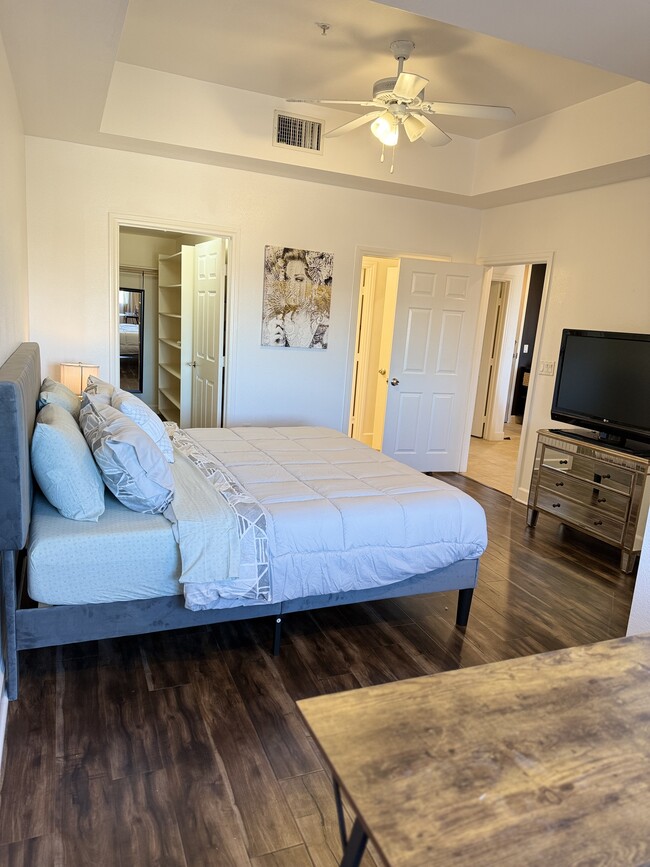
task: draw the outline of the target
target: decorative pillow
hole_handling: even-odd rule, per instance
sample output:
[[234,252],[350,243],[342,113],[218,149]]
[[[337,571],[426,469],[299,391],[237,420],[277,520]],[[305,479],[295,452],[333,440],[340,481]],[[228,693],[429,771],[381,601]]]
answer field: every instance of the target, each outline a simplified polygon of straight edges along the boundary
[[94,398],[96,404],[110,405],[112,396],[116,389],[113,385],[98,378],[91,374],[88,378],[84,393],[90,395]]
[[49,404],[58,406],[71,413],[75,420],[78,420],[80,409],[80,397],[63,384],[47,377],[42,381],[38,404],[38,410]]
[[34,476],[45,497],[64,517],[76,520],[96,521],[104,511],[104,483],[79,426],[68,410],[53,403],[44,406],[37,414],[31,447],[31,460]]
[[148,405],[134,395],[121,389],[115,389],[111,398],[111,405],[129,418],[145,431],[153,440],[159,448],[168,462],[174,463],[173,447],[162,421],[151,409]]
[[158,447],[146,432],[125,415],[113,407],[98,403],[86,393],[82,401],[80,424],[106,485],[120,502],[132,510],[150,514],[162,513],[173,500],[174,492],[174,482],[170,467]]

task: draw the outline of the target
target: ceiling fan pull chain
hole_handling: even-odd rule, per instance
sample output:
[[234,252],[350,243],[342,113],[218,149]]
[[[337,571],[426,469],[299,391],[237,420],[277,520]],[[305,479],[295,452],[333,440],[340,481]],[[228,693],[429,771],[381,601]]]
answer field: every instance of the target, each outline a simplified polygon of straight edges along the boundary
[[384,163],[385,153],[385,146],[382,142],[382,148],[381,153],[380,162]]
[[392,157],[391,162],[390,171],[391,175],[394,171],[395,155],[396,150],[396,146],[395,145],[392,149]]

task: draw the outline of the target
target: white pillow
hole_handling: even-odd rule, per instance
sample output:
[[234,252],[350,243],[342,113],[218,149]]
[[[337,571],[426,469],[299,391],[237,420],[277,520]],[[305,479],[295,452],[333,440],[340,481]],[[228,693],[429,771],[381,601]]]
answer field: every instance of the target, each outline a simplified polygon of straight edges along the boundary
[[136,396],[121,389],[116,388],[111,397],[111,405],[131,419],[151,437],[159,448],[168,462],[174,463],[173,447],[161,419],[153,412],[149,406]]
[[80,397],[63,384],[47,377],[42,381],[38,404],[38,410],[42,409],[45,405],[52,404],[60,407],[71,413],[75,420],[78,420],[80,409]]
[[172,501],[174,496],[174,482],[170,467],[159,448],[147,433],[124,414],[111,406],[99,404],[91,397],[85,394],[82,401],[80,424],[106,485],[120,502],[132,510],[150,514],[163,513]]
[[69,411],[55,404],[47,404],[39,412],[36,418],[31,447],[31,459],[32,469],[37,482],[47,500],[65,517],[70,519],[96,522],[104,510],[104,483],[87,444],[76,422]]
[[100,379],[93,375],[89,375],[86,385],[84,389],[84,393],[92,396],[95,400],[95,404],[110,405],[112,396],[116,389],[113,385]]

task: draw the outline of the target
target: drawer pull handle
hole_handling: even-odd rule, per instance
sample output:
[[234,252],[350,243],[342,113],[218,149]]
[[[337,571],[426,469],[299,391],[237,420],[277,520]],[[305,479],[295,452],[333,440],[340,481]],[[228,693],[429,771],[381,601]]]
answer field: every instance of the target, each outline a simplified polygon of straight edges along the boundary
[[556,482],[555,485],[559,487],[564,486],[564,482],[560,481],[561,482]]
[[600,477],[603,479],[609,479],[611,478],[611,474],[605,474]]
[[593,522],[594,524],[594,526],[598,526],[602,525],[603,522],[600,520],[598,520]]
[[552,506],[554,508],[559,508],[561,507],[561,503],[553,503]]
[[598,498],[597,501],[599,503],[605,503],[607,501],[606,498],[602,497],[604,498]]
[[568,460],[561,460],[560,459],[559,464],[564,464],[564,465],[568,464]]

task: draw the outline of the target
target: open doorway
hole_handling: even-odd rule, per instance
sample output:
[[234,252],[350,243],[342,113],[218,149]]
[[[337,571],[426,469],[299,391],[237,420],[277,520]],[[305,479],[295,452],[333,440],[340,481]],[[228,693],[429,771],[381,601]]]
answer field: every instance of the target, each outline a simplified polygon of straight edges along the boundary
[[392,257],[368,254],[359,258],[359,303],[352,364],[349,432],[351,436],[416,469],[426,472],[458,472],[466,466],[473,400],[468,400],[474,378],[475,343],[486,271],[484,266],[431,257],[398,255]]
[[350,436],[380,451],[382,446],[392,345],[399,274],[399,258],[363,257],[362,264],[355,348],[349,430]]
[[[231,237],[141,225],[115,219],[114,268],[115,278],[113,310],[117,340],[117,357],[112,367],[112,381],[135,393],[162,417],[185,427],[218,427],[224,423],[226,394],[226,355],[228,331],[228,285],[227,270]],[[132,345],[134,326],[138,328],[139,364],[137,387],[133,375],[134,364]],[[133,311],[122,309],[127,298],[140,297],[140,318],[133,323]]]
[[529,391],[535,378],[535,352],[541,321],[542,304],[548,276],[547,261],[531,263],[495,266],[491,283],[483,341],[474,415],[466,476],[510,495],[516,495]]

